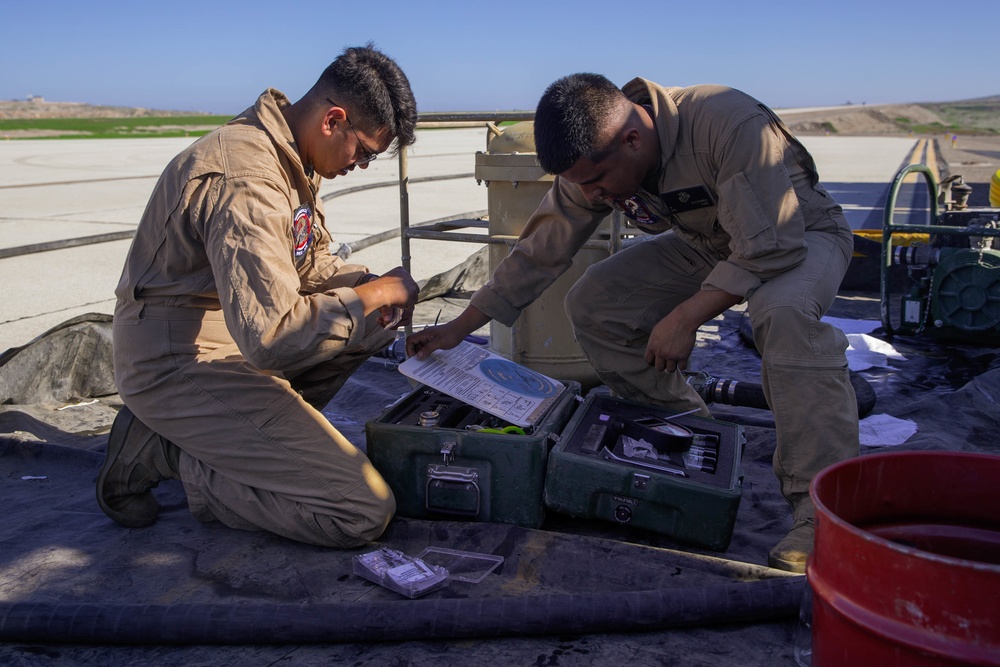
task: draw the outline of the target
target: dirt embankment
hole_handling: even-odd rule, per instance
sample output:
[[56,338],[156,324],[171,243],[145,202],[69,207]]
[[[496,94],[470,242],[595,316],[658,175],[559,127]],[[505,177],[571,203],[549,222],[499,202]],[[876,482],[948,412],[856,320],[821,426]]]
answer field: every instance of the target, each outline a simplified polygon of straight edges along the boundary
[[[0,101],[0,120],[95,119],[130,119],[134,118],[194,116],[207,115],[203,112],[150,109],[145,108],[114,106],[103,106],[69,102],[48,102],[37,98],[28,100]],[[88,132],[62,129],[25,128],[0,130],[0,139],[23,139],[53,137],[74,135],[87,136]],[[175,126],[166,124],[157,126],[140,126],[134,129],[134,136],[155,135],[169,130],[188,131],[209,131],[218,125],[195,126],[191,125]]]
[[900,105],[854,106],[831,110],[796,113],[783,118],[792,131],[797,134],[825,134],[834,133],[844,135],[905,135],[910,131],[908,126],[932,125],[936,123],[945,126],[945,121],[936,112],[916,104]]
[[204,115],[204,112],[149,109],[145,108],[114,106],[101,106],[70,102],[50,102],[37,98],[29,100],[0,101],[0,119],[44,119],[67,118],[127,118]]

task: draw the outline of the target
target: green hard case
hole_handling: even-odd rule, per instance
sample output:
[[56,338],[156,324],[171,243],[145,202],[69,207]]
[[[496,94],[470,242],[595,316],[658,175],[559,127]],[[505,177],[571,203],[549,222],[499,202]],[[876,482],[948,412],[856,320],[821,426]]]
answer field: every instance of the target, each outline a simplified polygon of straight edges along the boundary
[[[676,412],[591,392],[566,426],[549,456],[543,502],[551,510],[575,517],[601,519],[653,531],[683,542],[722,552],[728,547],[733,531],[742,490],[741,457],[745,437],[741,426],[721,421],[693,416],[672,417]],[[671,459],[651,465],[644,459],[628,459],[614,453],[621,444],[622,431],[611,425],[615,420],[629,424],[669,422],[686,428],[702,441],[715,442],[715,457],[711,467],[706,463],[695,465],[685,464],[684,451],[671,452]]]
[[[398,514],[404,517],[496,522],[536,528],[544,521],[543,489],[548,455],[556,437],[566,424],[579,400],[580,383],[568,382],[567,387],[552,403],[539,421],[524,434],[481,432],[466,427],[486,425],[499,430],[509,426],[475,408],[424,385],[419,386],[387,409],[379,418],[366,424],[367,456],[395,494]],[[421,415],[437,412],[437,424],[421,425]]]

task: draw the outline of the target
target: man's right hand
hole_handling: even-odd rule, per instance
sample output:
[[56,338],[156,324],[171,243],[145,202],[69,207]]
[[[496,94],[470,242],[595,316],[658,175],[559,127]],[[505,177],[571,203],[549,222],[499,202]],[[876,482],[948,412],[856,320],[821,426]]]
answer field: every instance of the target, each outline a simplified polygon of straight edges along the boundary
[[418,297],[419,287],[410,274],[401,267],[396,267],[380,276],[372,278],[354,288],[362,302],[366,315],[376,310],[380,310],[379,325],[395,327],[409,323]]
[[490,321],[490,318],[473,306],[468,306],[456,319],[442,325],[429,327],[407,337],[406,346],[407,357],[414,356],[423,359],[438,349],[449,349],[455,347],[467,336]]

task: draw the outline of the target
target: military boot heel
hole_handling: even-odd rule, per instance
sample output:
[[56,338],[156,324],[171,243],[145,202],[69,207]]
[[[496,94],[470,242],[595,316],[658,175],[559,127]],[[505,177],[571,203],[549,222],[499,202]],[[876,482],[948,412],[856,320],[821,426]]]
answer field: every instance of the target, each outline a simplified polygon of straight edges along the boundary
[[155,524],[160,506],[151,491],[162,479],[177,479],[179,449],[146,426],[133,415],[127,407],[123,407],[115,418],[108,439],[107,454],[97,482],[97,500],[102,510],[116,522],[129,527],[145,527]]

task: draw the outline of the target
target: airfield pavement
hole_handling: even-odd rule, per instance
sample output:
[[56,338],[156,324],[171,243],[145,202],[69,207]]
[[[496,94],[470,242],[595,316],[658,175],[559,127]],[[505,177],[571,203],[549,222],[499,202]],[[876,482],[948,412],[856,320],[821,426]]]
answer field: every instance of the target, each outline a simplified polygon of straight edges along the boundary
[[[0,278],[4,287],[0,310],[0,351],[24,344],[66,319],[89,312],[112,313],[114,290],[131,240],[127,239],[47,250],[55,242],[106,234],[123,236],[136,227],[155,182],[164,165],[192,139],[156,139],[0,141]],[[450,216],[480,217],[487,210],[487,186],[473,178],[475,153],[486,149],[486,130],[479,128],[421,130],[409,154],[411,225]],[[816,159],[823,182],[855,222],[878,216],[888,184],[915,144],[915,138],[900,136],[806,136],[801,138]],[[324,183],[321,190],[333,239],[341,243],[355,242],[400,226],[399,161],[389,158],[375,161],[370,167]],[[419,281],[458,265],[481,246],[476,243],[413,239],[411,271]],[[377,273],[401,264],[399,237],[356,251],[350,261],[367,264]],[[964,156],[974,162],[978,155]]]

